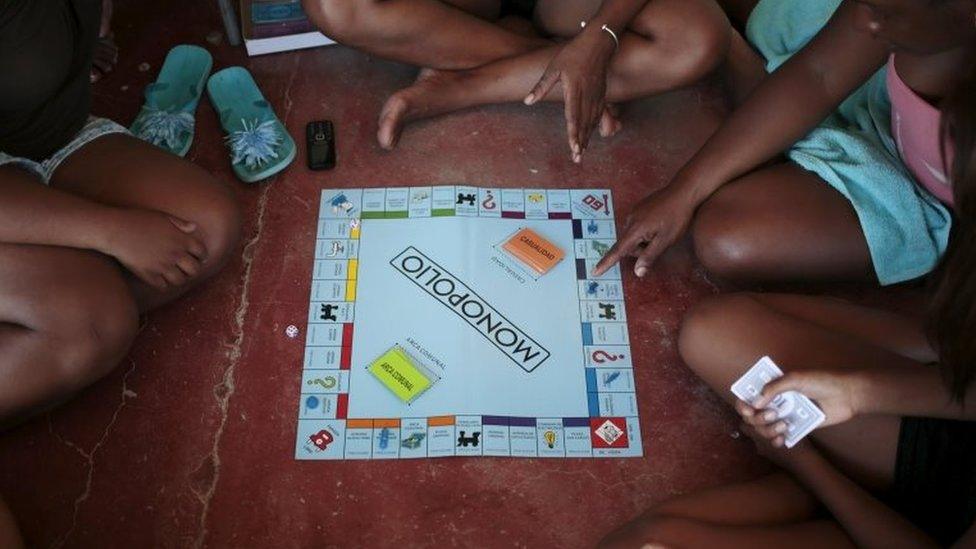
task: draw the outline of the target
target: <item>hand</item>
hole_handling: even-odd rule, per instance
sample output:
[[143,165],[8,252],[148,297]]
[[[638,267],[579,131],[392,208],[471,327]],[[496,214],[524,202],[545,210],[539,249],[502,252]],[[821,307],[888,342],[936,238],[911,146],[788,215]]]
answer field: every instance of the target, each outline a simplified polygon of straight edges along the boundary
[[682,236],[690,223],[695,207],[673,184],[647,197],[637,204],[629,216],[624,234],[594,267],[593,275],[598,277],[628,254],[638,257],[633,268],[637,277],[643,277],[658,256]]
[[614,42],[597,27],[587,27],[569,42],[562,46],[550,62],[541,78],[525,98],[525,104],[534,105],[545,97],[558,81],[562,83],[567,135],[573,161],[579,164],[583,152],[587,147],[592,130],[604,113],[608,67],[615,47]]
[[761,397],[755,402],[755,408],[764,409],[779,394],[789,391],[798,391],[814,401],[822,410],[827,417],[821,427],[837,424],[850,420],[858,413],[857,395],[861,386],[859,372],[854,370],[827,369],[829,370],[799,370],[788,372],[783,376],[767,383],[763,389]]
[[106,228],[108,234],[100,251],[116,258],[123,266],[148,285],[161,290],[182,285],[199,273],[201,265],[206,259],[207,251],[195,233],[197,224],[166,214],[150,210],[120,209],[113,212],[111,221]]

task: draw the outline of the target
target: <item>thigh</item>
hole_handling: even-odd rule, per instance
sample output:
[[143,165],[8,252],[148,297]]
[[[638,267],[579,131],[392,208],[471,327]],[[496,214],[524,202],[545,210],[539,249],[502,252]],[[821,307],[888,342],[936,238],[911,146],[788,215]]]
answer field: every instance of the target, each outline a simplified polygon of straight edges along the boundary
[[[697,307],[686,317],[679,342],[681,353],[686,363],[724,399],[731,404],[734,398],[728,388],[760,357],[768,354],[786,371],[805,368],[830,369],[851,367],[880,368],[902,365],[926,367],[916,361],[850,333],[824,326],[816,322],[772,308],[753,296],[740,294],[715,298]],[[859,417],[845,423],[818,430],[814,434],[815,440],[832,461],[859,483],[875,491],[889,486],[893,478],[900,423],[900,417],[873,415]],[[861,319],[865,324],[873,320],[867,316]]]
[[[665,516],[695,520],[720,525],[771,525],[806,521],[816,517],[820,505],[817,499],[795,481],[791,476],[784,473],[775,473],[758,479],[706,489],[673,498],[651,508],[641,517]],[[736,501],[736,505],[729,504]]]
[[93,252],[61,247],[11,244],[0,244],[0,431],[13,425],[72,394],[109,372],[123,358],[138,330],[138,311],[136,302],[121,269],[107,257]]
[[841,332],[863,341],[920,363],[931,363],[937,361],[938,357],[925,331],[925,317],[921,314],[911,316],[881,309],[858,305],[836,297],[772,293],[755,293],[750,296],[770,308],[831,330]]
[[757,170],[725,185],[700,207],[693,222],[692,231],[696,253],[706,269],[721,277],[741,282],[869,280],[876,281],[869,249],[854,208],[846,198],[814,174],[792,163],[782,163]]
[[86,145],[66,159],[53,175],[51,183],[54,187],[112,206],[153,210],[165,213],[196,223],[202,239],[211,253],[227,247],[237,239],[240,228],[240,214],[237,202],[228,185],[217,180],[202,168],[129,135],[111,134],[100,138]]
[[93,327],[97,334],[97,321],[99,316],[112,317],[114,311],[119,311],[135,325],[137,310],[123,271],[109,258],[94,252],[60,247],[0,243],[0,323],[18,326],[35,331],[64,335]]

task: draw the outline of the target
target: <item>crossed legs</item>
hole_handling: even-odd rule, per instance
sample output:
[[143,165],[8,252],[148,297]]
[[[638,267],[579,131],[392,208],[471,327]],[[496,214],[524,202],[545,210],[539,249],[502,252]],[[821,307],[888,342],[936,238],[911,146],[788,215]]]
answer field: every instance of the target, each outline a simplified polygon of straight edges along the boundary
[[[935,358],[922,330],[921,320],[858,306],[830,298],[787,295],[742,294],[719,296],[698,306],[686,317],[678,343],[685,362],[721,397],[731,403],[730,385],[762,355],[771,355],[783,369],[864,367],[883,368],[896,364],[909,364],[919,367]],[[777,473],[760,479],[685,495],[657,505],[603,540],[609,546],[639,546],[644,543],[658,543],[667,546],[713,546],[754,547],[786,542],[812,547],[852,545],[839,526],[822,513],[816,500],[787,474]],[[870,491],[880,492],[892,485],[900,418],[884,416],[861,416],[845,423],[814,431],[814,443],[842,471]]]
[[[135,279],[112,258],[92,251],[49,246],[0,243],[0,381],[0,427],[11,424],[45,407],[58,402],[109,372],[127,351],[137,331],[139,313],[169,302],[218,271],[236,249],[240,230],[240,213],[231,192],[202,169],[127,135],[108,135],[96,140],[76,152],[55,172],[52,187],[115,207],[161,211],[197,223],[199,236],[210,253],[200,272],[184,285],[158,291]],[[0,168],[0,192],[9,185],[43,185],[28,172],[9,166]]]

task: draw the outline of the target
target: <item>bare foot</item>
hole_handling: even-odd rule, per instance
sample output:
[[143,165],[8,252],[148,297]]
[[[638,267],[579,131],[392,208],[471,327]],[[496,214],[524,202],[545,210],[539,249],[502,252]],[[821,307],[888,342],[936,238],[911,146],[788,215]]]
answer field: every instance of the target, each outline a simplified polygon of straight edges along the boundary
[[620,109],[618,105],[612,103],[608,103],[605,108],[601,116],[599,123],[599,132],[602,138],[608,138],[613,136],[621,130],[622,124],[619,119],[620,113]]
[[462,71],[445,71],[425,68],[421,70],[416,81],[410,86],[394,93],[383,106],[379,119],[377,137],[380,147],[389,150],[396,146],[404,126],[409,122],[457,110],[468,106],[462,84],[467,74]]

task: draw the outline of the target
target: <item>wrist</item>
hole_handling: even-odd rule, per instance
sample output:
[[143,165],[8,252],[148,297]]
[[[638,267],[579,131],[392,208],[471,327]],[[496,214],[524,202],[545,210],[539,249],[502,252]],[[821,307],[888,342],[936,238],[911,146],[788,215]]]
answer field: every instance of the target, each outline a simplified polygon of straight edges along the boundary
[[854,415],[858,415],[872,412],[871,406],[874,401],[869,395],[872,385],[870,371],[866,370],[855,370],[850,373],[847,385],[849,393],[849,399],[851,408]]
[[676,174],[666,189],[670,193],[689,208],[693,210],[706,200],[711,193],[705,192],[701,189],[701,180],[690,176],[682,171]]
[[819,473],[824,463],[824,459],[820,454],[809,442],[805,442],[803,446],[794,448],[789,452],[798,452],[789,462],[789,470],[800,479],[802,483],[806,484]]
[[117,208],[109,207],[105,207],[100,209],[94,213],[89,231],[85,231],[82,247],[94,250],[107,255],[114,255],[112,252],[114,246],[113,242],[115,237],[121,229],[121,224],[122,210]]
[[602,58],[609,59],[614,54],[618,46],[616,41],[611,34],[601,28],[602,24],[595,21],[586,22],[586,26],[582,28],[577,38],[587,45],[591,49],[599,54]]

